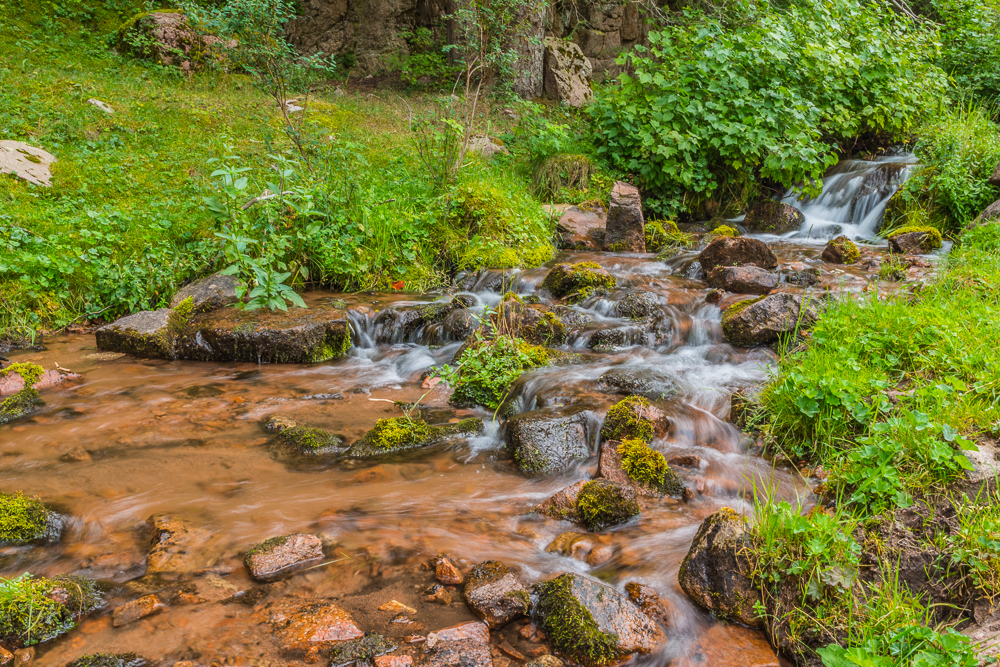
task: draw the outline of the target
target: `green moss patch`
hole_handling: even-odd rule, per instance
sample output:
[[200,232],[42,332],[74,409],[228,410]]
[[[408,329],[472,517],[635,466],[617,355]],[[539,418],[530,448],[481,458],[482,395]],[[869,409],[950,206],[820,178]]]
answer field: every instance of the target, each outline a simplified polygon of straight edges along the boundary
[[536,585],[534,591],[538,598],[538,613],[542,620],[541,627],[550,638],[553,644],[563,655],[587,667],[599,667],[617,662],[623,656],[618,648],[618,636],[612,633],[601,631],[591,612],[573,595],[573,585],[576,575],[568,573]]
[[597,531],[626,522],[640,513],[641,509],[637,501],[633,490],[625,486],[601,479],[586,483],[580,491],[577,501],[577,510],[579,518],[590,531]]
[[38,644],[58,637],[74,627],[76,619],[98,607],[103,599],[94,582],[80,577],[61,577],[50,579],[25,574],[11,579],[0,579],[0,641],[13,648]]
[[463,406],[479,405],[491,409],[498,409],[507,396],[513,383],[526,371],[546,365],[550,362],[551,354],[546,348],[528,343],[522,339],[501,334],[491,339],[477,334],[458,358],[455,366],[444,366],[440,371],[441,377],[454,389],[450,400],[454,405]]
[[572,301],[582,301],[600,291],[611,291],[616,285],[616,279],[596,262],[582,262],[575,264],[558,264],[551,270],[543,281],[541,287],[550,291],[554,296]]
[[694,237],[679,230],[675,222],[670,220],[656,220],[645,223],[645,244],[647,252],[657,253],[666,248],[680,248],[689,247],[694,244]]
[[288,536],[276,536],[259,543],[250,548],[244,555],[244,564],[248,570],[253,571],[252,562],[252,558],[257,555],[266,554],[283,545],[287,542]]
[[47,509],[40,500],[18,494],[0,494],[0,544],[26,544],[42,540],[49,536],[51,511]]
[[723,325],[730,319],[750,306],[763,300],[768,295],[764,295],[753,299],[744,300],[734,304],[727,308],[723,314],[722,319]]
[[642,485],[655,490],[660,493],[678,497],[683,494],[683,483],[670,467],[662,453],[655,450],[641,440],[623,440],[618,447],[622,468],[631,479]]
[[330,667],[345,667],[350,664],[360,667],[373,665],[374,658],[395,651],[398,647],[397,642],[376,633],[370,632],[361,637],[338,644],[332,649],[329,655],[330,659]]
[[654,432],[654,425],[648,414],[651,405],[648,399],[638,396],[629,396],[613,406],[608,411],[601,432],[602,438],[606,440],[638,440],[649,443],[653,438]]
[[313,455],[333,452],[340,449],[343,441],[340,437],[322,429],[298,426],[280,430],[279,439],[284,445],[302,454]]
[[453,424],[431,425],[421,419],[414,419],[407,417],[397,417],[378,420],[373,428],[356,444],[347,452],[350,456],[366,458],[428,446],[435,444],[456,436],[477,434],[483,431],[483,422],[473,417]]
[[928,226],[905,226],[892,230],[886,235],[887,240],[904,234],[913,233],[922,233],[926,235],[921,244],[921,248],[926,252],[942,247],[942,236],[940,230],[934,227]]
[[32,414],[42,402],[37,391],[32,387],[42,376],[44,369],[36,364],[15,362],[6,368],[0,371],[0,378],[16,372],[24,381],[24,388],[0,402],[0,425],[6,424]]

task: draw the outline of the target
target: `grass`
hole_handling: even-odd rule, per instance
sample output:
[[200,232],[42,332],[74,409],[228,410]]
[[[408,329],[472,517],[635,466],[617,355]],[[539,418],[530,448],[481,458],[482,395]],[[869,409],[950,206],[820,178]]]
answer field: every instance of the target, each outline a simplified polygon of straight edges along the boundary
[[[440,188],[417,149],[419,119],[437,113],[441,101],[429,96],[401,96],[394,93],[336,95],[331,81],[321,83],[304,99],[306,110],[294,117],[306,141],[306,157],[293,151],[274,104],[247,76],[205,69],[187,77],[172,69],[116,54],[107,43],[116,26],[137,8],[122,0],[93,11],[73,1],[42,10],[27,0],[4,0],[0,14],[0,72],[6,84],[0,90],[6,138],[26,142],[56,154],[52,188],[36,187],[4,174],[0,184],[0,338],[31,338],[36,330],[61,328],[78,319],[111,319],[133,311],[164,306],[180,284],[226,264],[217,232],[237,225],[219,218],[203,199],[225,200],[219,165],[248,169],[240,205],[278,179],[273,166],[291,160],[286,182],[297,195],[250,207],[239,224],[282,262],[305,269],[292,276],[296,288],[324,286],[336,289],[424,289],[446,283],[456,270],[489,266],[532,266],[551,259],[551,222],[531,195],[525,152],[495,158],[492,164],[471,156],[453,181]],[[496,134],[513,136],[513,121],[498,113],[480,120]],[[87,103],[93,97],[114,107],[112,116]]]

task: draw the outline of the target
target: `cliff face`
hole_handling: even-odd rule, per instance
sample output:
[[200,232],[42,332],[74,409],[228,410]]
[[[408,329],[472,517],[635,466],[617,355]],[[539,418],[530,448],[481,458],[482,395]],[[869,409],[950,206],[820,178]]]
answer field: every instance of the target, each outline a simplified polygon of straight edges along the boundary
[[[390,67],[400,56],[408,53],[409,46],[399,33],[429,27],[441,41],[447,43],[450,38],[444,17],[455,9],[455,0],[302,0],[302,17],[289,24],[288,37],[297,48],[307,53],[321,51],[355,59],[354,72],[361,75],[372,74]],[[540,97],[543,92],[544,55],[543,41],[547,37],[556,37],[575,42],[591,62],[595,81],[616,77],[621,69],[615,62],[616,55],[644,40],[646,32],[640,8],[623,0],[604,2],[596,0],[556,0],[531,20],[531,27],[518,47],[521,57],[515,89],[524,98]]]

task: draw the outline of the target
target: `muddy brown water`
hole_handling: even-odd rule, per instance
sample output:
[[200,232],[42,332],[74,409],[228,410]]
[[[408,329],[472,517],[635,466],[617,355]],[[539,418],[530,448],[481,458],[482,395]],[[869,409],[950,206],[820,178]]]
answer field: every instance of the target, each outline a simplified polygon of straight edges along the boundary
[[[527,402],[567,391],[593,406],[606,407],[620,398],[596,391],[597,378],[610,367],[630,366],[657,370],[677,380],[682,393],[663,405],[674,422],[667,437],[653,444],[669,458],[692,454],[702,461],[697,468],[676,468],[696,494],[688,503],[667,499],[650,505],[636,521],[582,541],[576,557],[545,551],[555,537],[577,527],[525,513],[550,494],[593,473],[594,459],[560,476],[534,480],[520,476],[504,452],[500,426],[487,411],[449,409],[447,388],[438,386],[422,399],[439,420],[476,415],[486,423],[486,435],[459,446],[423,450],[380,462],[346,464],[288,459],[261,423],[276,414],[356,440],[379,419],[401,414],[393,401],[415,401],[424,395],[419,376],[430,366],[451,361],[460,343],[425,345],[418,341],[376,346],[370,340],[371,311],[439,296],[308,294],[310,304],[346,297],[355,312],[355,346],[345,360],[313,365],[269,365],[148,360],[127,357],[101,362],[92,333],[46,338],[46,350],[14,353],[11,358],[82,373],[81,381],[44,392],[45,408],[28,420],[0,428],[0,491],[34,494],[71,517],[60,545],[0,550],[0,575],[78,573],[108,583],[108,606],[63,637],[38,647],[36,665],[60,667],[84,653],[134,651],[155,659],[239,665],[300,664],[280,657],[251,605],[176,602],[163,612],[123,627],[113,627],[108,609],[164,583],[143,575],[150,537],[146,519],[161,512],[184,519],[200,537],[182,583],[204,578],[229,592],[265,588],[271,597],[335,597],[366,630],[402,635],[423,634],[473,617],[454,590],[450,607],[427,603],[420,594],[434,579],[425,562],[438,553],[448,553],[463,569],[489,558],[519,566],[526,584],[566,571],[592,574],[621,588],[630,580],[649,584],[665,598],[672,612],[669,639],[658,653],[640,659],[647,664],[708,664],[703,643],[728,650],[727,664],[739,665],[747,643],[746,631],[721,625],[689,602],[677,586],[677,570],[702,520],[723,505],[747,512],[754,487],[775,486],[780,498],[810,502],[807,481],[752,454],[727,418],[731,390],[763,381],[776,363],[770,351],[736,349],[723,342],[719,307],[705,302],[706,285],[695,277],[693,250],[665,264],[647,255],[563,253],[561,261],[597,261],[614,273],[623,287],[641,287],[657,294],[673,315],[676,333],[663,342],[594,355],[580,337],[570,347],[583,353],[580,363],[532,371],[521,383]],[[265,587],[249,581],[240,555],[258,540],[294,532],[311,532],[323,537],[328,564]],[[827,266],[817,259],[823,245],[779,242],[774,245],[784,267],[796,261],[823,269],[823,286],[859,290],[869,283],[860,268]],[[418,609],[414,625],[394,624],[378,607],[393,598]],[[602,322],[610,322],[618,293],[586,303],[583,309]],[[547,272],[544,268],[518,274],[517,291],[530,295]],[[523,652],[531,649],[511,626],[498,635]],[[499,302],[499,292],[474,291],[478,310]]]

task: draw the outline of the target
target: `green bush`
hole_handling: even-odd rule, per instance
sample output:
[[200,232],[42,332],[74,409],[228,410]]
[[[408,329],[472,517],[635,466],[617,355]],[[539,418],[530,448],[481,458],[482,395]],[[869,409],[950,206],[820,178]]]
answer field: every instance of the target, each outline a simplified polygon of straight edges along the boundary
[[730,30],[717,21],[688,14],[686,23],[649,33],[650,49],[637,48],[620,59],[634,74],[620,76],[620,84],[603,90],[590,108],[600,141],[600,156],[622,171],[639,175],[646,192],[644,206],[667,217],[695,209],[701,201],[754,187],[759,178],[789,186],[806,182],[806,191],[837,158],[838,147],[861,135],[877,137],[883,144],[903,140],[944,91],[945,74],[925,61],[934,53],[934,33],[918,29],[885,5],[847,0],[795,0],[782,9],[749,1],[742,5],[743,20]]
[[520,339],[501,334],[491,339],[486,339],[478,335],[458,358],[456,367],[445,366],[440,369],[441,377],[453,388],[452,403],[479,405],[492,409],[498,409],[507,396],[514,381],[525,371],[545,365],[549,362],[549,354],[544,347],[533,346]]
[[996,4],[979,0],[931,0],[932,9],[927,12],[934,20],[941,24],[940,32],[941,52],[938,64],[952,77],[959,88],[973,94],[982,101],[991,102],[1000,96],[1000,42],[996,39],[1000,31],[1000,9]]

